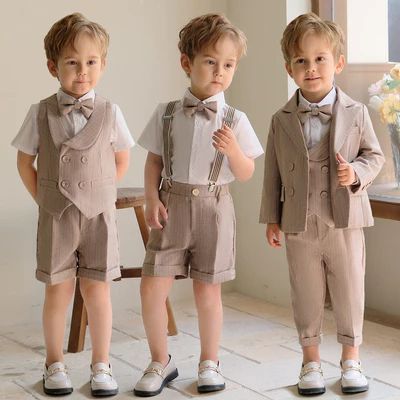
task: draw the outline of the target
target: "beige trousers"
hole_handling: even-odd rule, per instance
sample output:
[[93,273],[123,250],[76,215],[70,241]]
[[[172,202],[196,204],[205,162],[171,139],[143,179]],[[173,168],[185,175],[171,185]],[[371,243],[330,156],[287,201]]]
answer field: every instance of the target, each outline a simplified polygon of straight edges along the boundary
[[339,343],[357,347],[362,341],[362,334],[364,307],[365,244],[363,229],[337,229],[331,228],[315,215],[310,215],[307,220],[307,231],[295,234],[285,234],[291,289],[293,312],[301,346],[318,345],[321,340],[323,316],[326,290],[328,285],[337,326],[337,339]]

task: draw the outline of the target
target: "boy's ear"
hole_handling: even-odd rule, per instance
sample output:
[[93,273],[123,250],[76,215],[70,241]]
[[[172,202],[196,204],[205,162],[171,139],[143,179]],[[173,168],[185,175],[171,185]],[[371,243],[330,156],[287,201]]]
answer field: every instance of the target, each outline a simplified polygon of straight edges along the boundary
[[186,73],[189,77],[190,76],[191,68],[191,63],[189,58],[188,55],[182,53],[180,59],[181,65],[183,69]]
[[58,78],[58,70],[56,64],[53,60],[47,60],[47,67],[49,71],[52,76]]
[[292,73],[292,69],[290,65],[291,64],[285,63],[285,68],[290,77],[292,77],[293,79]]
[[342,71],[344,67],[345,63],[345,59],[343,54],[341,54],[336,64],[335,71],[336,74],[340,74]]
[[107,64],[107,59],[105,58],[101,60],[101,69],[103,72]]

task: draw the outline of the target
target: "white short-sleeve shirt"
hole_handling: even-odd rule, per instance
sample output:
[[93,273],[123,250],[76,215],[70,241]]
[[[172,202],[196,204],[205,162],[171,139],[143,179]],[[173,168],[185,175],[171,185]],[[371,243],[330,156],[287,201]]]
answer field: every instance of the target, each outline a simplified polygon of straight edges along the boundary
[[[38,116],[40,103],[31,106],[25,119],[18,133],[11,144],[19,150],[30,155],[34,155],[38,154],[39,142]],[[115,152],[130,149],[135,143],[120,109],[116,104],[112,104],[113,124],[113,130],[111,136],[111,142]],[[88,121],[80,110],[73,110],[61,119],[66,133],[71,138],[82,130]],[[63,92],[61,89],[57,93],[57,98],[58,102],[67,100],[72,102],[76,99]],[[95,99],[95,92],[92,90],[79,99],[80,101],[91,98]]]
[[[215,154],[215,149],[212,145],[212,138],[215,131],[222,127],[223,118],[229,106],[225,102],[224,92],[220,93],[203,101],[205,103],[213,101],[217,101],[217,113],[208,120],[204,113],[194,113],[191,117],[186,116],[183,110],[183,99],[176,104],[174,111],[171,129],[172,147],[171,165],[172,169],[172,179],[177,182],[201,185],[208,185],[208,178]],[[232,129],[243,152],[248,157],[254,159],[263,154],[263,149],[245,113],[236,110],[234,115]],[[163,126],[162,119],[168,103],[162,103],[157,107],[139,139],[138,144],[156,155],[163,156]],[[217,184],[225,184],[231,182],[235,179],[230,169],[227,157],[224,158]],[[195,102],[200,102],[188,89],[184,96]],[[165,177],[164,169],[161,176]]]

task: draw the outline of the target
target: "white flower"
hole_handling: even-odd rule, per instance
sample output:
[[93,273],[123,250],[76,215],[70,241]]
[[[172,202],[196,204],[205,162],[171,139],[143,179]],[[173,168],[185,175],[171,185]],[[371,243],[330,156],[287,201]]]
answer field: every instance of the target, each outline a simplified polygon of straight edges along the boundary
[[368,89],[369,95],[371,96],[378,95],[382,93],[383,80],[381,80],[375,83],[370,85]]
[[375,95],[370,98],[368,106],[374,110],[379,112],[382,106],[383,101],[379,96]]

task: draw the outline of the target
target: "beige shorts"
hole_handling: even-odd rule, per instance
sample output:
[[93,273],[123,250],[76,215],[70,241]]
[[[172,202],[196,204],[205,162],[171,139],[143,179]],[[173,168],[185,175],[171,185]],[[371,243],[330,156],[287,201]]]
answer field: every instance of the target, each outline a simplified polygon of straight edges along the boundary
[[60,220],[52,216],[40,207],[37,237],[37,263],[36,278],[40,281],[50,284],[56,284],[77,276],[102,281],[110,281],[120,276],[120,271],[117,230],[116,223],[116,214],[114,208],[88,220],[76,206],[72,205],[64,211]]
[[142,274],[149,276],[173,276],[177,278],[185,278],[189,276],[194,279],[210,283],[220,283],[235,279],[235,217],[233,204],[228,185],[216,186],[214,191],[210,192],[207,186],[199,186],[173,182],[171,189],[165,182],[160,192],[160,199],[168,210],[168,218],[162,230],[153,229],[150,234],[143,266]]

